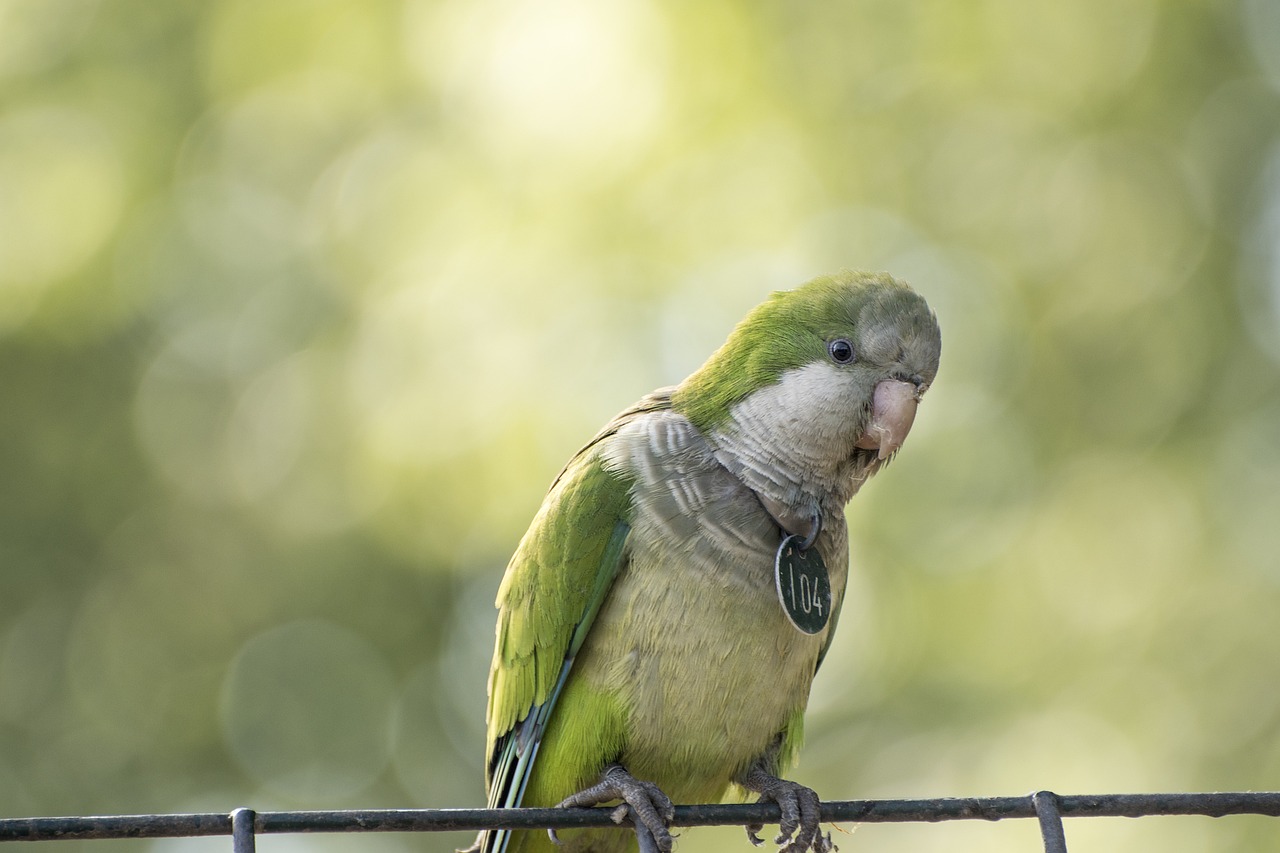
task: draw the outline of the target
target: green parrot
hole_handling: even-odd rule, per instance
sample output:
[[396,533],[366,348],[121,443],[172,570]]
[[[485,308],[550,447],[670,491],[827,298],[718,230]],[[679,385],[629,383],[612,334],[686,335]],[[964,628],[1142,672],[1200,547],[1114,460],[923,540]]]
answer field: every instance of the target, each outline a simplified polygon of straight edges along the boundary
[[[845,272],[773,294],[746,317],[704,365],[678,386],[656,390],[613,419],[570,460],[553,484],[511,560],[497,596],[496,644],[488,685],[487,787],[489,807],[618,804],[615,821],[633,820],[641,850],[670,853],[672,802],[719,801],[735,788],[780,804],[783,853],[829,853],[832,840],[820,832],[816,793],[779,777],[798,753],[810,685],[831,641],[846,586],[849,559],[845,506],[861,486],[896,454],[911,427],[918,403],[937,373],[941,347],[939,325],[924,299],[889,275]],[[596,828],[555,833],[495,830],[482,833],[473,849],[489,853],[551,853],[559,843],[567,853],[622,851],[633,844],[630,833]]]

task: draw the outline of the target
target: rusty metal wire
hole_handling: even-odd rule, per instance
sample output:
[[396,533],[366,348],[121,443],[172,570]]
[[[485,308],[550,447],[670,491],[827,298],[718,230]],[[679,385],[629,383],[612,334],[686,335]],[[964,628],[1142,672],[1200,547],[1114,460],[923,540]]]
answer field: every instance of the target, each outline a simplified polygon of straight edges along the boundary
[[[231,835],[234,853],[253,853],[256,835],[313,832],[421,832],[598,827],[613,826],[609,809],[554,809],[550,808],[377,810],[258,812],[243,808],[227,813],[12,818],[0,819],[0,842]],[[831,801],[822,803],[821,816],[824,822],[878,823],[1035,818],[1039,823],[1046,853],[1067,853],[1063,817],[1132,817],[1186,815],[1221,816],[1247,814],[1280,817],[1280,792],[1060,795],[1041,790],[1028,796],[1010,797]],[[781,813],[774,803],[677,806],[673,826],[735,825],[778,822]]]

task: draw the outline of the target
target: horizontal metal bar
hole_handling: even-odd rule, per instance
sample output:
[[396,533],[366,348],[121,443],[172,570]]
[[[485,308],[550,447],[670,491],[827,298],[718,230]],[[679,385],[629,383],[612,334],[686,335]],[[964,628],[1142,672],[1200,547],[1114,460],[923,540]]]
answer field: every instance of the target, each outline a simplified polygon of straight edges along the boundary
[[210,813],[205,814],[128,815],[114,816],[48,817],[0,819],[0,841],[178,837],[229,835],[231,831],[231,819],[229,814]]
[[[366,832],[477,831],[481,829],[537,829],[612,826],[609,809],[522,808],[518,809],[434,809],[256,812],[253,831],[258,834],[313,832]],[[0,841],[173,837],[229,835],[233,832],[230,813],[12,818],[0,819]],[[1064,817],[1130,817],[1181,815],[1222,816],[1240,814],[1280,816],[1280,792],[1066,795],[1057,797],[1058,812]],[[996,820],[1038,817],[1032,796],[1007,797],[831,801],[821,804],[823,822],[935,822],[955,820]],[[672,825],[685,826],[777,823],[780,817],[777,804],[678,805]]]

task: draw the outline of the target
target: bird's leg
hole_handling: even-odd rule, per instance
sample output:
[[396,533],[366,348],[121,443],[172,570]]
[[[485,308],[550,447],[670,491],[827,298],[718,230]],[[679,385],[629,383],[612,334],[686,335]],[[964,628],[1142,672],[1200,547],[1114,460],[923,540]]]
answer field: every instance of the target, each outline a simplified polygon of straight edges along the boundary
[[[774,842],[782,847],[781,853],[804,853],[811,849],[816,853],[833,853],[836,849],[829,834],[824,836],[820,831],[819,809],[820,803],[818,796],[812,789],[774,776],[757,763],[740,781],[742,787],[760,794],[759,802],[773,801],[781,808],[780,832]],[[748,837],[758,847],[764,841],[756,834],[763,829],[762,823],[746,826]]]
[[[576,793],[557,804],[556,808],[589,807],[616,800],[624,801],[611,813],[614,822],[622,825],[630,813],[642,853],[671,853],[673,841],[668,825],[674,814],[674,807],[670,799],[654,783],[636,779],[621,765],[613,764],[606,767],[598,784]],[[549,830],[552,840],[559,843],[553,830]]]

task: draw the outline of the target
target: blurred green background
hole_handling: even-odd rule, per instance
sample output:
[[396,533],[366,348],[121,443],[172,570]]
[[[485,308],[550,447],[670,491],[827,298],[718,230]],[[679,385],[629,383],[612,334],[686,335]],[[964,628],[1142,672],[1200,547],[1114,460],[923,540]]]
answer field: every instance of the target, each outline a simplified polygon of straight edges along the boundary
[[[856,575],[834,649],[814,688],[799,778],[830,798],[1280,788],[1280,4],[1272,0],[717,2],[550,0],[323,2],[316,0],[0,0],[0,809],[4,816],[290,808],[480,805],[484,680],[492,643],[494,593],[505,562],[561,463],[617,409],[692,370],[765,293],[844,267],[890,271],[912,282],[937,308],[945,339],[941,374],[901,458],[850,506]],[[1276,850],[1280,823],[1263,818],[1069,821],[1072,850]],[[864,826],[838,840],[844,851],[1039,850],[1035,824]],[[262,838],[264,851],[450,851],[464,836]],[[190,853],[229,849],[227,839],[53,845],[57,849]],[[748,851],[739,829],[687,834],[680,850]]]

